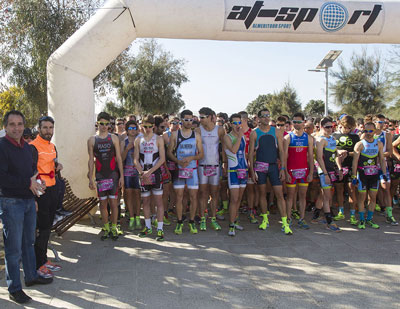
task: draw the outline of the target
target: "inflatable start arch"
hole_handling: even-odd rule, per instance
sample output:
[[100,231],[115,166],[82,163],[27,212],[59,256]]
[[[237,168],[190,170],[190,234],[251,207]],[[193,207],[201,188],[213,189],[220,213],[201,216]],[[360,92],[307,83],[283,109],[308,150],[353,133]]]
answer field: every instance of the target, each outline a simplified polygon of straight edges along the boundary
[[312,42],[350,43],[400,43],[400,1],[356,1],[287,0],[111,0],[80,29],[59,48],[48,60],[48,92],[49,112],[56,119],[55,138],[60,158],[65,167],[64,174],[69,181],[75,194],[82,199],[95,194],[89,190],[86,176],[88,156],[86,146],[87,138],[94,133],[94,109],[93,80],[102,70],[137,38],[161,38],[251,41]]

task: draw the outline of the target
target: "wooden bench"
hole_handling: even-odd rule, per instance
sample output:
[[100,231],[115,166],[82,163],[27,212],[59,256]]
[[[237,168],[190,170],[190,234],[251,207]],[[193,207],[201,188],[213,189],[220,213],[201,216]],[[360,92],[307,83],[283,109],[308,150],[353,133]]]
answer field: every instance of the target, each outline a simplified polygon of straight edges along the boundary
[[[93,198],[80,199],[76,197],[72,191],[71,187],[67,180],[63,178],[65,182],[66,187],[63,202],[63,208],[68,211],[72,213],[72,214],[64,218],[56,223],[52,228],[53,235],[61,236],[68,230],[85,216],[88,215],[91,219],[93,224],[95,225],[94,219],[91,215],[90,212],[99,202],[97,198],[91,197]],[[49,249],[51,249],[55,255],[56,261],[60,260],[57,252],[54,248],[50,239],[49,244]]]

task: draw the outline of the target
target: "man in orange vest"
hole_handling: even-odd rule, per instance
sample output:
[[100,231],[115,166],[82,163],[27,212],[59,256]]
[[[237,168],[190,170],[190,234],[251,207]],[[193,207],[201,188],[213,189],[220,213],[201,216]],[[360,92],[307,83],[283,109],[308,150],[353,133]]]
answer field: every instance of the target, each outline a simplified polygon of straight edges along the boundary
[[57,194],[55,173],[62,170],[62,165],[57,162],[57,154],[55,146],[51,141],[54,131],[54,118],[47,116],[39,118],[39,135],[29,144],[32,146],[34,162],[37,162],[37,168],[41,181],[45,183],[46,187],[46,192],[37,199],[38,206],[37,219],[37,229],[38,231],[35,242],[36,266],[39,275],[48,278],[53,277],[53,271],[60,271],[61,267],[50,262],[47,258],[47,247],[56,210],[58,197]]

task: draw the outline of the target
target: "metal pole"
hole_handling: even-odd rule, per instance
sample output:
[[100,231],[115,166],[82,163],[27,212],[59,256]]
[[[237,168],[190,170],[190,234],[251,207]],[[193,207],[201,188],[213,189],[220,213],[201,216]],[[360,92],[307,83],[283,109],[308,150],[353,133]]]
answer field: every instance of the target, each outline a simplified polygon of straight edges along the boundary
[[329,68],[327,66],[325,69],[326,86],[326,93],[325,110],[325,116],[328,116],[328,74],[329,76],[328,72]]

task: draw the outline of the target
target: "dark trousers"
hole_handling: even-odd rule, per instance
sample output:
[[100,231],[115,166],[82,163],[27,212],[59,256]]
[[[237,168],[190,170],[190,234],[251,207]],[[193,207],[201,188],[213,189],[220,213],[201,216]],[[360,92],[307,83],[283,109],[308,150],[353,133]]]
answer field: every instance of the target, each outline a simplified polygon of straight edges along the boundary
[[57,206],[57,186],[46,187],[45,193],[37,199],[38,204],[37,221],[37,234],[35,242],[36,265],[37,269],[38,269],[47,262],[47,250],[48,242],[50,237],[51,229],[55,214]]

